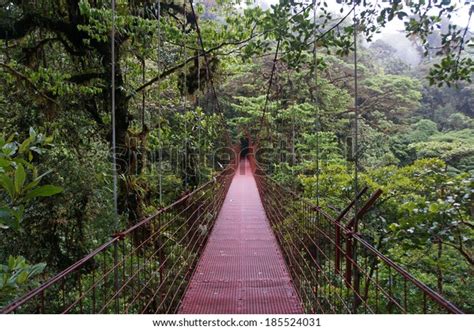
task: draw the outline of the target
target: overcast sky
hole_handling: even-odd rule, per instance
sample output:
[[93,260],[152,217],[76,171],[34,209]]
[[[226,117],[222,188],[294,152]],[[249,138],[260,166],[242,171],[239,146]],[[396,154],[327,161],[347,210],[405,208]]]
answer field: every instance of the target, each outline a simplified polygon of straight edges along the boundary
[[[470,3],[474,6],[474,0],[452,0],[451,2],[457,6],[458,6],[458,10],[454,14],[452,19],[457,25],[461,27],[465,27],[467,23],[469,14]],[[383,32],[386,33],[391,33],[403,30],[404,28],[403,22],[397,19],[395,19],[389,22]],[[337,4],[336,0],[327,0],[328,8],[338,14],[342,5],[347,11],[351,6],[349,5]],[[258,1],[268,5],[274,4],[279,2],[279,0],[258,0]],[[474,19],[471,19],[469,30],[474,30]],[[383,4],[381,0],[366,0],[370,1]],[[388,6],[388,2],[384,3]],[[434,10],[433,13],[437,13]],[[309,2],[310,0],[306,0]]]
[[[414,49],[412,42],[405,37],[403,21],[395,18],[387,24],[380,34],[375,35],[374,40],[381,39],[394,47],[397,51],[399,56],[408,63],[412,65],[415,65],[420,62],[421,58],[419,53]],[[458,8],[456,12],[452,15],[452,21],[460,27],[465,27],[468,21],[470,5],[474,5],[474,0],[452,0],[452,4],[455,4]],[[348,5],[339,4],[334,0],[327,0],[328,7],[335,13],[340,15],[339,11],[342,5],[345,8],[344,13],[352,7]],[[278,3],[279,0],[258,0],[261,4],[262,7],[267,7],[272,4]],[[474,16],[469,25],[469,30],[474,32]],[[377,2],[383,4],[381,0],[372,0],[373,2]],[[432,14],[436,14],[437,11],[433,11]],[[387,1],[386,3],[387,7],[389,5]]]

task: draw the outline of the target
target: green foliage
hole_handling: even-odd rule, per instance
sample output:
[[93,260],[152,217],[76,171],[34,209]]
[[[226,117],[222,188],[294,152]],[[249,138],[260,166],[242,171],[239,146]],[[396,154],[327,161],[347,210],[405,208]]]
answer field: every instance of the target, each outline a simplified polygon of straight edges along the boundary
[[[363,90],[361,96],[363,100],[361,106],[361,111],[367,112],[367,116],[376,125],[382,118],[395,124],[399,124],[406,121],[412,112],[419,107],[421,98],[421,83],[417,80],[406,76],[392,75],[387,75],[376,75],[368,78],[363,81]],[[382,114],[382,117],[374,118],[373,112]]]
[[37,284],[35,278],[44,271],[46,264],[44,263],[40,263],[33,265],[28,264],[24,257],[18,256],[17,257],[9,256],[7,264],[0,264],[0,306],[4,306],[14,298],[22,291],[33,285]]
[[[80,12],[86,20],[88,24],[79,25],[79,30],[86,32],[89,37],[88,43],[92,40],[102,42],[106,42],[108,39],[108,33],[111,29],[112,25],[112,12],[108,5],[101,8],[96,8],[92,6],[89,0],[81,0],[78,5]],[[132,15],[125,9],[126,3],[119,4],[118,5],[118,14],[115,18],[115,26],[117,34],[127,35],[131,37],[138,35],[148,34],[151,35],[157,28],[157,22],[153,20],[145,19],[141,17]]]
[[62,188],[52,185],[40,185],[40,181],[49,173],[47,171],[39,176],[38,171],[31,161],[33,160],[36,154],[40,154],[44,152],[44,147],[52,141],[51,137],[46,137],[42,134],[38,134],[31,128],[28,138],[21,143],[14,141],[14,135],[11,135],[8,139],[0,138],[0,182],[2,198],[0,202],[0,225],[5,229],[10,227],[15,230],[19,230],[26,208],[32,200],[38,197],[48,197],[62,192]]
[[452,82],[463,81],[472,82],[471,76],[474,72],[474,60],[471,58],[457,58],[450,54],[443,58],[439,64],[434,64],[432,69],[430,71],[428,79],[431,85],[437,84],[441,88],[445,82],[449,88]]
[[[22,222],[27,211],[37,197],[48,197],[61,193],[63,189],[54,185],[40,185],[41,181],[50,171],[38,175],[38,171],[33,161],[37,156],[44,153],[48,145],[52,142],[52,138],[36,132],[33,128],[29,129],[29,137],[20,143],[14,140],[15,134],[8,138],[0,137],[0,230],[13,229],[17,234],[24,230]],[[32,265],[28,264],[25,258],[21,256],[13,256],[9,255],[7,264],[0,264],[0,306],[4,306],[30,285],[35,284],[34,279],[46,268],[46,263],[40,263]]]
[[472,163],[465,163],[466,160],[473,159],[474,153],[474,129],[464,129],[462,130],[434,134],[424,141],[415,143],[409,146],[415,148],[418,158],[435,157],[443,159],[445,161],[456,170],[469,171],[473,171]]
[[460,130],[468,128],[474,128],[474,120],[462,113],[458,112],[452,114],[448,117],[447,122],[449,129],[454,130]]

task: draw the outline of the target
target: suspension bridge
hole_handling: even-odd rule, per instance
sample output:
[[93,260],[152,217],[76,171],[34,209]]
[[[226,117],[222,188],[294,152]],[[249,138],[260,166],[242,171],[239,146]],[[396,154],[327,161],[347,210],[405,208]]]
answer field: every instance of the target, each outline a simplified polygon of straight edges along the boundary
[[301,302],[294,287],[284,260],[263,208],[248,159],[241,159],[213,231],[207,243],[179,310],[182,313],[198,313],[202,314],[217,313],[263,313],[267,314],[286,313],[302,313]]
[[[266,175],[256,160],[252,151],[243,158],[236,149],[232,149],[234,156],[223,171],[211,180],[149,217],[121,232],[89,254],[3,309],[3,313],[247,313],[462,313],[462,311],[376,249],[354,229],[354,217],[347,216],[357,200],[352,201],[344,210],[322,209],[282,186]],[[360,220],[381,192],[377,191],[366,198],[357,215]],[[361,203],[367,189],[363,188],[356,197]]]

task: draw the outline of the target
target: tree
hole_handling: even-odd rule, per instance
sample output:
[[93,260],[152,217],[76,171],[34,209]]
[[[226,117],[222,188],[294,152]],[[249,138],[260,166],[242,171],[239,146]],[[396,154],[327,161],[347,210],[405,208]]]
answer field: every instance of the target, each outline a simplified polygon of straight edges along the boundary
[[[35,199],[42,197],[47,197],[55,195],[61,192],[62,188],[52,185],[40,185],[41,181],[49,172],[39,175],[38,170],[32,162],[36,156],[44,152],[44,148],[51,142],[51,138],[36,132],[31,128],[29,137],[20,143],[14,140],[15,134],[8,138],[0,137],[0,231],[12,230],[16,233],[23,231],[22,222],[26,213],[32,206]],[[27,288],[38,274],[42,273],[47,264],[41,263],[29,265],[24,257],[9,255],[6,264],[0,264],[0,306],[7,304],[23,290]],[[1,253],[2,260],[6,257]]]
[[[382,120],[388,121],[396,125],[407,121],[411,115],[420,105],[421,94],[420,92],[421,84],[416,80],[408,77],[395,75],[377,75],[363,80],[363,88],[360,94],[359,106],[362,114],[368,121],[376,125]],[[381,117],[377,118],[376,114],[381,114]]]
[[469,162],[473,158],[474,152],[472,145],[473,129],[467,129],[463,130],[445,133],[440,133],[430,136],[427,141],[410,144],[409,147],[413,147],[416,151],[418,158],[441,158],[449,165],[458,170],[470,171],[474,170]]
[[369,49],[377,61],[380,67],[382,67],[385,73],[390,74],[400,75],[409,72],[410,66],[406,63],[400,58],[396,54],[397,50],[393,47],[382,40],[380,39],[370,44]]

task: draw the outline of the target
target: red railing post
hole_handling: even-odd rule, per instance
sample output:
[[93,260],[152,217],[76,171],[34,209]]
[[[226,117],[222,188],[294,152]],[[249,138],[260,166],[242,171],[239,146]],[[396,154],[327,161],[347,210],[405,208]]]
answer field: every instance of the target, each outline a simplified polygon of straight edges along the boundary
[[119,289],[118,267],[118,241],[117,239],[114,243],[113,248],[113,252],[114,266],[113,264],[114,270],[113,272],[114,276],[114,286],[115,306],[115,314],[119,314],[119,295],[117,294]]
[[334,223],[335,231],[335,270],[336,274],[340,274],[341,258],[341,253],[342,249],[341,242],[341,221],[349,211],[355,204],[357,200],[361,198],[368,189],[367,187],[364,187],[357,195],[355,199],[353,200],[343,209],[335,220],[335,225]]
[[335,224],[335,250],[335,272],[336,274],[340,274],[340,266],[341,260],[340,256],[341,242],[341,229],[339,225],[337,224]]
[[351,284],[352,272],[352,239],[351,234],[347,234],[346,237],[346,246],[345,257],[346,261],[345,274],[345,282],[347,287],[350,288]]

